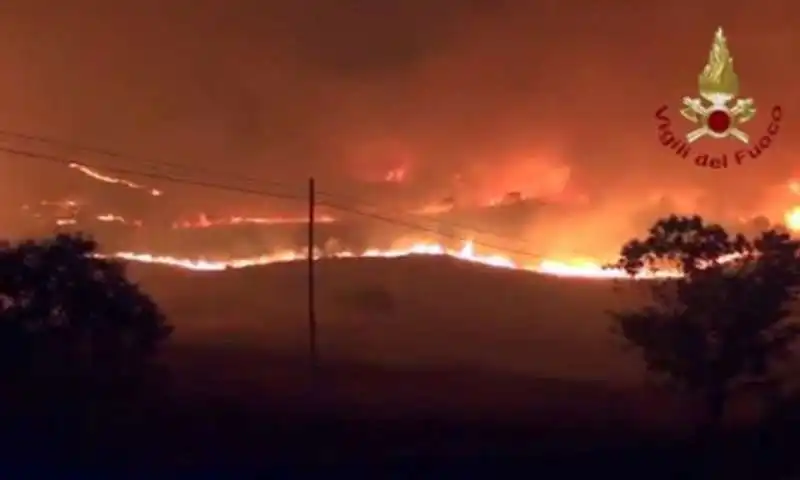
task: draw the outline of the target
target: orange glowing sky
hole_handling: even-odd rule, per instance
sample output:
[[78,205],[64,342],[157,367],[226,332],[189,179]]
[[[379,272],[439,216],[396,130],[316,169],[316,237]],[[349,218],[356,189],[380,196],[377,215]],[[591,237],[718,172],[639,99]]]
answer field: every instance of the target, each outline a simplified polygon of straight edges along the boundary
[[[359,195],[374,203],[414,205],[451,197],[462,203],[488,204],[511,191],[574,207],[534,221],[529,228],[542,243],[531,248],[588,249],[600,234],[612,245],[649,224],[655,215],[673,210],[695,211],[725,218],[748,218],[761,213],[779,221],[798,199],[786,185],[800,174],[793,112],[798,111],[797,65],[788,60],[800,42],[790,19],[800,16],[797,2],[693,2],[681,0],[667,4],[627,2],[465,0],[373,2],[210,0],[191,2],[77,0],[56,5],[51,2],[8,0],[0,14],[0,62],[4,62],[0,88],[0,128],[64,138],[128,153],[133,157],[166,159],[193,168],[212,168],[294,185],[302,193],[306,176],[315,174],[322,189]],[[742,94],[753,97],[763,113],[777,103],[788,113],[776,145],[758,161],[725,171],[704,171],[664,151],[657,143],[653,113],[662,103],[677,106],[684,95],[692,95],[716,27],[725,27],[742,85]],[[152,188],[172,192],[155,203],[114,199],[126,208],[133,202],[141,217],[205,211],[244,215],[291,208],[262,199],[155,183]],[[80,175],[29,160],[0,155],[5,203],[52,197],[51,193],[85,189]],[[82,154],[78,160],[137,168],[135,162]],[[766,127],[762,114],[747,127],[759,131]],[[708,149],[734,148],[720,143]]]

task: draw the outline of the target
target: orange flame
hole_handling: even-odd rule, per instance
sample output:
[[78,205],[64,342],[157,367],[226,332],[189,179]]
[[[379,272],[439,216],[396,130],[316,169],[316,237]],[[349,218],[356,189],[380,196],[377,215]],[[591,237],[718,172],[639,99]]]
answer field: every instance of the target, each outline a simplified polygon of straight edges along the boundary
[[[795,232],[800,231],[800,206],[795,206],[784,212],[784,223],[788,229]],[[800,196],[800,181],[794,180],[790,180],[788,184],[788,188],[791,193],[796,196]]]
[[[248,217],[238,216],[216,219],[209,219],[206,214],[201,213],[196,221],[181,221],[173,222],[172,228],[179,229],[204,228],[219,226],[245,225],[249,224],[256,225],[265,225],[308,224],[308,217]],[[334,217],[326,215],[317,215],[314,222],[326,224],[337,221]]]
[[[553,259],[545,259],[538,263],[526,265],[516,262],[509,257],[497,254],[476,254],[474,243],[467,240],[459,250],[448,249],[440,244],[419,242],[404,248],[395,248],[386,250],[370,249],[359,253],[348,251],[342,251],[329,256],[335,258],[395,258],[415,255],[446,256],[467,262],[498,268],[518,270],[560,277],[572,277],[606,279],[621,278],[629,278],[625,271],[603,268],[600,263],[589,261],[561,261]],[[307,260],[307,252],[288,250],[271,254],[245,258],[218,260],[202,258],[198,259],[133,252],[119,252],[110,256],[130,261],[153,264],[157,264],[197,271],[216,271]],[[669,278],[679,276],[676,271],[665,271],[643,273],[639,278]],[[323,256],[317,251],[315,258]]]
[[105,175],[86,166],[76,163],[70,163],[69,168],[75,169],[88,176],[102,182],[112,184],[118,184],[123,185],[129,188],[144,190],[153,196],[161,196],[163,192],[159,190],[146,187],[124,179]]
[[788,229],[795,231],[800,231],[800,207],[794,207],[787,211],[784,217],[784,221]]

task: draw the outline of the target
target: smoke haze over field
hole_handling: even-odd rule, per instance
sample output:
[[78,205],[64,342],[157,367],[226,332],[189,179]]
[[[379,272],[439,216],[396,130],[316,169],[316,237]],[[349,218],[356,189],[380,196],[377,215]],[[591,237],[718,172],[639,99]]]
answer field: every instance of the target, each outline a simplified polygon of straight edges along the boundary
[[[692,2],[685,0],[663,4],[616,0],[599,3],[584,1],[437,0],[372,1],[144,0],[47,2],[34,0],[7,0],[0,15],[0,58],[4,73],[0,79],[0,128],[64,138],[140,156],[297,184],[301,194],[304,180],[311,173],[327,191],[348,191],[353,180],[375,181],[400,168],[405,194],[425,201],[452,196],[483,204],[512,190],[560,202],[590,200],[580,223],[585,231],[615,219],[606,232],[647,223],[660,211],[683,209],[778,215],[792,203],[785,182],[797,174],[794,112],[800,110],[793,57],[800,42],[788,19],[800,17],[797,2]],[[725,29],[742,83],[742,95],[754,97],[760,113],[748,128],[754,136],[765,130],[770,106],[780,103],[786,114],[776,145],[759,159],[726,171],[704,170],[667,152],[657,142],[654,115],[656,108],[667,103],[675,120],[681,97],[695,94],[696,79],[706,59],[712,36],[718,25]],[[41,198],[72,176],[60,166],[5,155],[0,161],[5,201]],[[181,204],[203,201],[217,209],[251,200],[182,188]],[[84,157],[86,161],[140,169],[134,162]],[[552,224],[561,235],[569,236],[568,219]]]

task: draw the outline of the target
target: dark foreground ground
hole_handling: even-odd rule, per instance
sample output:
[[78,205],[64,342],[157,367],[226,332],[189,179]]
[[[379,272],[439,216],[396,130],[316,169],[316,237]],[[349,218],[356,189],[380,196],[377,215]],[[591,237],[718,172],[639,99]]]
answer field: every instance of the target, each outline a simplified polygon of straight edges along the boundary
[[[167,313],[177,329],[162,359],[172,374],[138,391],[88,395],[74,385],[51,384],[35,398],[13,396],[11,389],[0,395],[0,470],[37,469],[41,478],[58,477],[54,472],[85,472],[100,469],[131,472],[137,477],[184,472],[213,472],[225,477],[245,478],[259,472],[274,473],[270,478],[306,478],[304,474],[329,477],[344,474],[361,478],[496,478],[538,475],[545,478],[614,476],[618,478],[784,478],[793,463],[796,425],[784,418],[759,429],[745,422],[747,409],[734,411],[741,427],[727,431],[718,441],[702,443],[691,435],[691,409],[675,396],[642,385],[643,371],[632,356],[623,354],[603,312],[620,304],[633,305],[638,299],[632,292],[619,298],[610,283],[548,277],[465,264],[447,259],[410,258],[319,262],[317,289],[322,367],[314,376],[306,358],[306,271],[303,264],[288,264],[215,273],[140,267],[134,273]],[[380,291],[391,301],[378,310],[362,292]],[[18,477],[0,471],[0,478]]]
[[126,471],[136,476],[148,473],[201,472],[242,476],[264,472],[283,476],[348,474],[368,478],[491,478],[538,473],[553,478],[568,475],[613,475],[626,478],[781,478],[791,465],[792,441],[787,429],[733,429],[711,447],[702,447],[688,435],[685,412],[663,393],[610,390],[598,384],[499,376],[473,371],[387,371],[356,365],[325,365],[314,379],[301,361],[229,349],[194,349],[186,347],[169,352],[173,375],[168,387],[152,388],[144,395],[117,393],[117,398],[86,403],[69,387],[54,388],[47,399],[16,406],[3,420],[2,469],[34,469],[49,476],[57,472]]

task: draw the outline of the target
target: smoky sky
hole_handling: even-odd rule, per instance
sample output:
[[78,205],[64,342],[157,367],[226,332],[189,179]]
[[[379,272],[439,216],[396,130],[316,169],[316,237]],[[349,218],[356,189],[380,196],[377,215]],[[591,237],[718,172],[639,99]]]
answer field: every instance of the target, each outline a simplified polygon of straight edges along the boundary
[[[636,203],[647,196],[681,196],[688,191],[705,203],[753,206],[797,172],[794,112],[799,110],[795,55],[799,44],[791,19],[800,17],[796,2],[777,0],[765,3],[679,0],[675,2],[458,0],[298,0],[291,2],[244,0],[35,1],[6,0],[0,13],[0,127],[68,139],[130,154],[290,183],[314,174],[328,190],[347,189],[350,182],[377,179],[393,168],[406,167],[409,191],[433,197],[460,191],[486,197],[512,191],[551,196],[561,191],[588,196],[599,205],[617,201]],[[681,97],[695,95],[697,75],[704,66],[715,28],[725,28],[745,96],[753,97],[760,112],[749,128],[754,136],[766,129],[769,107],[779,103],[787,114],[774,146],[759,159],[724,171],[703,170],[667,152],[657,142],[654,112],[665,103],[677,123]],[[66,179],[63,169],[20,158],[0,158],[7,194],[45,190]],[[136,161],[102,159],[105,163],[138,169]]]

